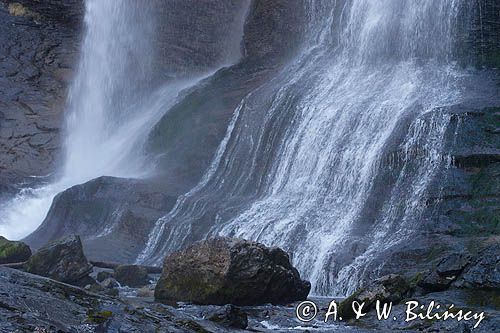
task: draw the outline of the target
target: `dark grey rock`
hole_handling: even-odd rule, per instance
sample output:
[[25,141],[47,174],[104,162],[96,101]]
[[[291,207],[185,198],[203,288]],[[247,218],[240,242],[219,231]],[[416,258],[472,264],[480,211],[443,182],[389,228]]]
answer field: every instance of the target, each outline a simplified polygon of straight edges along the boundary
[[115,275],[114,273],[115,278],[120,284],[125,285],[131,287],[141,287],[146,285],[149,283],[149,279],[147,269],[144,267],[136,265],[121,265],[115,268]]
[[245,305],[271,303],[285,303],[297,300],[305,300],[310,290],[310,283],[300,279],[299,273],[290,263],[288,255],[282,250],[274,248],[268,248],[261,244],[238,239],[220,238],[216,238],[198,242],[186,249],[170,255],[165,259],[162,275],[155,288],[155,299],[160,302],[179,301],[186,301],[201,304],[226,304]]
[[17,263],[23,262],[29,259],[32,253],[30,247],[25,244],[21,242],[14,241],[10,241],[0,235],[0,264]]
[[79,237],[75,235],[71,235],[51,243],[42,248],[34,254],[25,264],[25,270],[30,273],[51,278],[55,280],[72,284],[85,282],[89,278],[89,274],[92,270],[92,266],[87,260],[83,252],[81,241]]
[[455,278],[456,277],[447,277],[439,275],[436,271],[432,270],[420,281],[419,280],[418,286],[422,288],[427,292],[443,291],[447,289]]
[[246,329],[248,325],[248,321],[247,314],[237,307],[233,305],[226,305],[217,311],[208,316],[209,320],[220,324],[224,326],[236,328],[241,329]]
[[470,256],[466,254],[458,253],[453,253],[446,257],[441,260],[437,266],[436,272],[441,276],[446,277],[455,277],[462,272],[465,267],[470,263]]
[[[0,21],[2,25],[2,32],[0,36],[0,110],[0,167],[2,171],[0,182],[11,184],[22,182],[36,182],[41,179],[29,176],[44,176],[51,173],[55,168],[60,146],[59,130],[62,122],[66,91],[78,56],[78,46],[83,8],[83,2],[79,0],[60,1],[56,0],[35,1],[31,0],[0,1]],[[66,73],[65,77],[61,76],[62,71]]]
[[479,253],[473,260],[468,268],[457,282],[459,287],[460,286],[468,288],[491,289],[500,289],[500,244],[494,244]]

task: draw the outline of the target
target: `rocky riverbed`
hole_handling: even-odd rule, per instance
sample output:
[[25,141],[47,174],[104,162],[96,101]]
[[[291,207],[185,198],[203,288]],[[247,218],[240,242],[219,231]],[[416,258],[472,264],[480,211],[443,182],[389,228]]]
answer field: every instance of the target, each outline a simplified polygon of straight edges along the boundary
[[[197,243],[191,247],[167,257],[164,268],[96,262],[89,263],[83,253],[80,238],[76,236],[70,236],[49,244],[33,254],[23,263],[12,262],[19,258],[18,253],[26,253],[19,242],[4,241],[0,259],[7,263],[0,267],[0,331],[5,332],[223,332],[248,331],[261,332],[290,331],[329,332],[333,330],[355,332],[391,331],[410,332],[435,332],[439,331],[470,332],[475,325],[474,332],[494,332],[500,325],[500,276],[498,270],[500,255],[497,246],[491,246],[476,257],[451,256],[440,261],[434,269],[420,273],[410,279],[394,274],[379,278],[345,299],[307,297],[310,287],[290,264],[286,253],[276,248],[267,248],[261,244],[235,239],[214,239]],[[377,301],[391,306],[391,311],[387,318],[380,318]],[[304,317],[304,304],[315,305],[314,313]],[[438,316],[446,311],[466,318],[451,317],[445,320]],[[408,306],[412,302],[418,302],[418,307],[409,318]],[[357,315],[355,307],[363,303],[362,316]]]

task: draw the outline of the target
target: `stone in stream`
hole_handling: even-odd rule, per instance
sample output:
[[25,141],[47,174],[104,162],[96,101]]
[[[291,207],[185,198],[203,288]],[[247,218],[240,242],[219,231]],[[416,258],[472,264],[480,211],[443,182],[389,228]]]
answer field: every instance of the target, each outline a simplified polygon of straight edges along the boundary
[[254,305],[267,303],[280,304],[306,299],[311,287],[310,283],[301,279],[298,271],[291,264],[287,253],[278,248],[269,248],[261,244],[240,239],[220,238],[215,238],[209,240],[201,241],[184,250],[172,254],[165,259],[162,275],[155,288],[155,299],[161,302],[184,301],[200,304],[217,304]]
[[71,284],[84,285],[90,282],[89,274],[92,270],[92,266],[87,260],[83,252],[82,244],[79,236],[75,235],[71,235],[48,244],[36,252],[25,264],[25,270],[30,273],[51,278],[55,280]]
[[227,327],[242,329],[246,329],[248,325],[248,318],[246,313],[239,308],[229,304],[224,306],[220,309],[209,315],[208,320],[212,321]]
[[10,241],[0,235],[0,264],[4,264],[15,263],[23,262],[29,259],[31,255],[31,250],[29,246],[21,242],[15,241]]
[[119,265],[114,269],[115,274],[115,278],[120,284],[135,288],[144,286],[148,284],[149,280],[147,268],[137,265]]

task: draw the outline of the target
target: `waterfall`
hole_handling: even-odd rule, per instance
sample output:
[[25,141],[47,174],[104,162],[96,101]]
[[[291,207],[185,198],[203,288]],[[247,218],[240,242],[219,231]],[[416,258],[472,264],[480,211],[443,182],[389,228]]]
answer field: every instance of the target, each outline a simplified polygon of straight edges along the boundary
[[63,162],[61,169],[53,182],[40,187],[23,189],[13,200],[2,204],[0,208],[0,234],[12,239],[20,239],[36,229],[46,216],[55,195],[70,187],[104,175],[129,178],[144,177],[152,172],[154,164],[144,153],[143,145],[152,127],[175,102],[179,92],[192,86],[220,68],[237,61],[241,56],[233,45],[239,45],[242,32],[239,27],[224,44],[232,50],[216,66],[201,73],[173,78],[171,72],[164,78],[158,67],[157,40],[155,12],[157,3],[153,1],[147,3],[130,0],[86,0],[84,22],[85,30],[77,72],[69,92],[65,122]]
[[449,116],[439,110],[459,102],[462,74],[454,62],[455,28],[461,1],[455,0],[354,0],[350,1],[304,1],[309,20],[302,52],[273,79],[248,95],[239,106],[209,169],[199,184],[180,198],[172,211],[158,220],[142,253],[136,261],[158,264],[166,254],[182,247],[194,240],[212,235],[236,236],[282,247],[292,253],[293,261],[305,279],[311,280],[314,294],[344,295],[357,287],[373,258],[392,246],[408,239],[418,227],[425,192],[436,171],[446,160],[441,147]]

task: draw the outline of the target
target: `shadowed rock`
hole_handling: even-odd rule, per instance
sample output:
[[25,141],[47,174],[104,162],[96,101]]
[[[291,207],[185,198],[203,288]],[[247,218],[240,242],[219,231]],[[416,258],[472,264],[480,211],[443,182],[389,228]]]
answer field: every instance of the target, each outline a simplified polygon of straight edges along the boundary
[[92,271],[92,266],[87,260],[83,252],[81,240],[79,236],[71,235],[51,243],[42,248],[31,257],[25,265],[25,270],[30,273],[47,277],[63,282],[73,284],[77,284],[81,281],[88,279],[88,274]]
[[277,304],[306,299],[310,289],[310,283],[300,279],[299,273],[290,263],[287,253],[278,248],[270,248],[258,243],[237,239],[219,238],[209,240],[200,241],[183,251],[177,252],[169,256],[165,259],[162,275],[155,289],[155,300],[166,302],[171,301],[186,301],[201,304],[228,304],[245,305],[271,303]]

